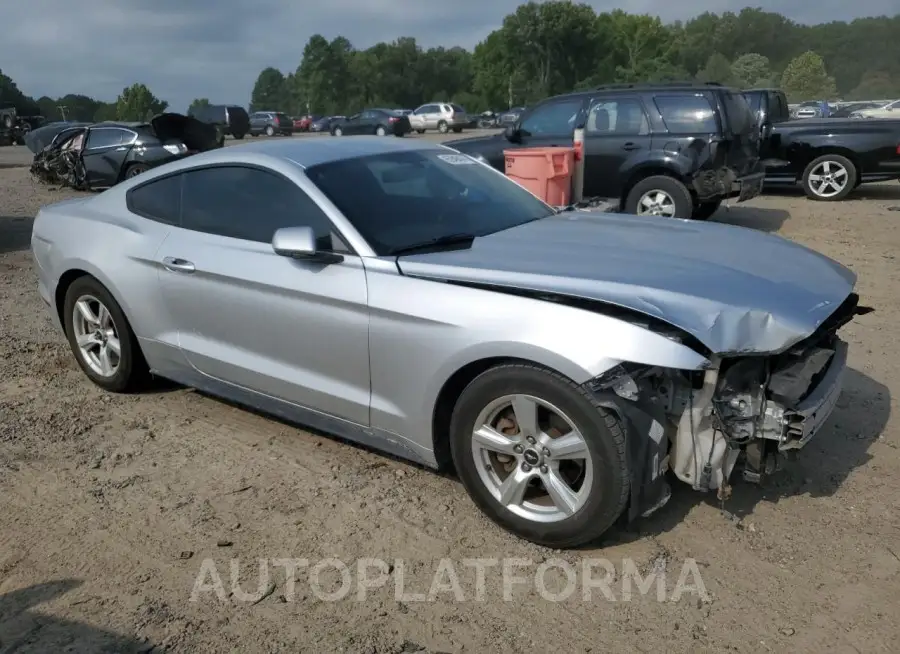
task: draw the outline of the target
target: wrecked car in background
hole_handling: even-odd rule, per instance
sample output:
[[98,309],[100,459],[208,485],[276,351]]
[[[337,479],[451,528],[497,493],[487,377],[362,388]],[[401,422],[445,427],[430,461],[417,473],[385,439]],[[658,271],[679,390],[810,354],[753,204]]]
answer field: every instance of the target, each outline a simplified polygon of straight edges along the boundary
[[179,114],[169,113],[154,117],[151,121],[142,123],[109,122],[97,123],[53,123],[32,131],[25,137],[25,144],[35,154],[30,172],[43,183],[67,186],[80,190],[107,188],[159,165],[190,155],[219,147],[215,128],[190,117]]

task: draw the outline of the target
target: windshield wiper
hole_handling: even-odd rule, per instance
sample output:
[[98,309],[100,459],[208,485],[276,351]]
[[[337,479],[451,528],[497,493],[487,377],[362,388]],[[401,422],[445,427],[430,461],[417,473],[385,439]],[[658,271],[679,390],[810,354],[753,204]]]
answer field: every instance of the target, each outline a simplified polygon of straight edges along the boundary
[[422,242],[395,248],[389,251],[390,255],[399,255],[417,253],[421,253],[431,251],[443,251],[459,249],[466,249],[470,247],[476,236],[470,233],[457,233],[442,236]]

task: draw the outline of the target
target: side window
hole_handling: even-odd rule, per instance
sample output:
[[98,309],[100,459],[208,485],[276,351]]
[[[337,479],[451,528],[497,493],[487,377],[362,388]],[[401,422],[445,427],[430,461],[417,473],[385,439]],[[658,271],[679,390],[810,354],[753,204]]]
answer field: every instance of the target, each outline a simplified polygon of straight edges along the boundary
[[323,250],[348,251],[335,233],[331,222],[314,201],[292,182],[276,174],[253,168],[238,166],[221,166],[185,172],[182,193],[182,227],[201,232],[257,242],[270,242],[276,230],[283,227],[298,226],[312,226],[317,238],[317,247]]
[[544,103],[536,107],[525,117],[520,126],[523,134],[536,136],[569,136],[573,135],[578,117],[582,110],[583,101],[579,98]]
[[655,103],[670,133],[677,134],[715,133],[719,131],[714,111],[708,100],[703,95],[667,95],[655,97]]
[[129,210],[143,217],[163,223],[175,226],[180,226],[181,200],[181,175],[174,175],[156,180],[134,188],[127,193],[126,203]]
[[130,143],[134,140],[134,133],[126,130],[114,128],[101,128],[91,130],[88,137],[87,145],[87,149],[107,147]]
[[646,135],[650,133],[649,123],[641,103],[637,98],[619,98],[615,100],[600,100],[593,104],[588,114],[585,129],[586,135],[600,136],[605,135],[615,136],[636,135]]

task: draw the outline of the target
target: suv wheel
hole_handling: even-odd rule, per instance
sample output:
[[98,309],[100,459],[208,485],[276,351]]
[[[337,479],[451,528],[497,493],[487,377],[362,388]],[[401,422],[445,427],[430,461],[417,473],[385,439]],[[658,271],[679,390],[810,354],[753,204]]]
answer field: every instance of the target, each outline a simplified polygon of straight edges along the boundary
[[265,127],[265,133],[268,137],[272,137],[275,135],[275,131],[273,127],[270,125]]
[[691,218],[694,210],[694,204],[691,194],[685,185],[672,177],[662,175],[647,177],[634,185],[628,194],[625,203],[625,213],[676,218]]
[[695,220],[706,220],[713,216],[720,206],[723,200],[719,199],[719,200],[704,202],[700,202],[695,205],[693,211],[691,218]]
[[804,191],[810,199],[821,201],[836,201],[844,199],[856,186],[857,180],[857,171],[855,165],[848,159],[842,156],[834,154],[827,154],[814,159],[803,172],[802,183]]
[[604,410],[588,391],[559,374],[532,364],[509,364],[495,367],[481,374],[464,389],[454,409],[450,424],[452,458],[462,482],[477,506],[498,525],[523,538],[548,547],[575,547],[595,540],[614,524],[626,505],[630,485],[624,431],[614,415]]
[[448,133],[449,129],[449,127],[446,121],[442,120],[437,124],[437,128],[439,132],[439,133],[444,134]]

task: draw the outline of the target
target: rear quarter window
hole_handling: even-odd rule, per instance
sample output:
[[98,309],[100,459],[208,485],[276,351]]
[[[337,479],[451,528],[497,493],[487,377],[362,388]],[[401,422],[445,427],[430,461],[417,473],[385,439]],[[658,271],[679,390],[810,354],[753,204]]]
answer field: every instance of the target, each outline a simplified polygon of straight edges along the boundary
[[717,133],[719,128],[714,109],[705,96],[701,95],[668,95],[664,96],[657,96],[654,101],[669,132],[675,134]]
[[179,227],[181,223],[181,197],[182,175],[172,175],[133,188],[126,194],[126,205],[131,212],[154,221]]

